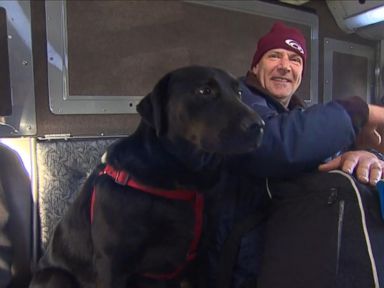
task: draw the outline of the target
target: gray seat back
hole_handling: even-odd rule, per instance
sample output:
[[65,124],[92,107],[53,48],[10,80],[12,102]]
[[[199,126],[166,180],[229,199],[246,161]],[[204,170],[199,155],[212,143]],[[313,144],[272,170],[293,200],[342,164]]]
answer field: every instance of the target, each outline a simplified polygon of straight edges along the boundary
[[55,226],[61,218],[80,190],[87,177],[92,171],[96,165],[100,163],[101,157],[111,143],[117,140],[117,138],[102,138],[100,139],[91,139],[81,140],[77,139],[63,140],[38,141],[37,146],[38,193],[38,217],[40,222],[38,228],[37,239],[40,252],[45,249]]
[[32,258],[32,202],[31,183],[27,172],[25,169],[21,159],[17,153],[3,144],[0,144],[0,243],[0,287],[27,287],[30,278]]

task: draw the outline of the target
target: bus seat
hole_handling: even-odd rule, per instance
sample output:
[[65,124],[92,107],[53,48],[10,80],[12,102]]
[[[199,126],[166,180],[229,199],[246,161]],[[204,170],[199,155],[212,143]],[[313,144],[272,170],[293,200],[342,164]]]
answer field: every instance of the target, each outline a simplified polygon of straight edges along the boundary
[[31,276],[32,252],[32,203],[31,181],[19,155],[6,145],[0,144],[0,222],[0,287],[27,287]]
[[38,213],[40,224],[37,228],[38,230],[37,249],[37,255],[41,257],[42,253],[46,248],[50,237],[56,224],[60,219],[79,191],[86,178],[96,165],[100,163],[102,155],[110,144],[118,138],[101,138],[99,139],[80,139],[37,141],[38,198]]

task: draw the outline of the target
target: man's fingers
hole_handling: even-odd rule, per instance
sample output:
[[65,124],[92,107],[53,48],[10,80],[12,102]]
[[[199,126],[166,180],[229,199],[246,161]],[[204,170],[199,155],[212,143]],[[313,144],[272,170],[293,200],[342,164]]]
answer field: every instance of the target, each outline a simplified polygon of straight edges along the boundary
[[324,164],[319,165],[318,169],[321,171],[325,172],[336,169],[340,169],[345,172],[349,174],[352,174],[356,167],[359,159],[356,157],[351,156],[347,157],[338,156],[338,157]]
[[377,182],[381,179],[384,174],[384,169],[379,168],[377,169],[371,170],[369,177],[369,183],[372,185],[376,185]]
[[384,166],[383,167],[384,162],[377,159],[374,160],[376,161],[372,161],[372,159],[368,159],[360,162],[356,170],[356,175],[359,181],[363,183],[368,183],[368,182],[372,185],[374,185],[382,178],[383,174]]
[[326,163],[319,165],[318,170],[324,172],[330,171],[335,169],[339,169],[341,165],[341,156],[338,157]]
[[358,164],[358,159],[356,158],[347,158],[349,159],[344,159],[346,160],[342,162],[341,166],[341,170],[349,174],[351,174],[353,173],[355,169]]
[[377,158],[377,156],[367,151],[351,151],[345,153],[338,157],[324,164],[319,165],[318,169],[323,172],[325,172],[336,169],[339,169],[349,174],[354,174],[358,180],[362,183],[368,183],[374,186],[378,181],[384,177],[384,161]]
[[374,163],[370,166],[369,179],[369,183],[372,185],[376,185],[376,184],[379,180],[383,178],[384,174],[384,162],[382,161],[377,162],[379,163]]

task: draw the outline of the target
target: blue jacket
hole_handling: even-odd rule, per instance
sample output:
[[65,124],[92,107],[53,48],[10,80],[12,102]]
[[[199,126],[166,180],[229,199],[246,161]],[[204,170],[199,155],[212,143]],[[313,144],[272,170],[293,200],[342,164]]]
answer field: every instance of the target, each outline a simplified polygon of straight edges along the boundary
[[[305,109],[294,95],[288,110],[270,96],[258,86],[250,74],[247,78],[241,79],[243,91],[243,101],[260,114],[266,124],[262,143],[260,148],[244,156],[246,168],[259,177],[291,176],[304,171],[314,170],[322,162],[342,150],[350,150],[354,143],[356,132],[360,127],[354,127],[353,119],[344,106],[343,102],[330,102],[324,105],[318,104]],[[367,105],[362,101],[354,105]]]
[[[352,147],[356,133],[366,121],[368,110],[367,104],[361,100],[357,99],[329,103],[324,105],[314,105],[307,109],[300,105],[298,99],[293,96],[288,110],[270,96],[258,84],[251,74],[241,80],[243,93],[242,100],[260,114],[266,124],[262,143],[260,147],[254,151],[231,160],[224,170],[222,181],[215,189],[215,198],[207,203],[208,212],[207,223],[208,231],[205,258],[205,270],[209,283],[198,287],[220,288],[217,281],[220,274],[220,259],[222,255],[222,249],[237,223],[242,223],[256,213],[262,213],[268,208],[269,198],[265,186],[265,177],[286,177],[313,170],[323,161],[341,151]],[[238,288],[248,281],[256,278],[260,267],[263,248],[263,233],[264,225],[261,223],[245,234],[241,239],[240,245],[235,266],[233,270],[231,287]]]

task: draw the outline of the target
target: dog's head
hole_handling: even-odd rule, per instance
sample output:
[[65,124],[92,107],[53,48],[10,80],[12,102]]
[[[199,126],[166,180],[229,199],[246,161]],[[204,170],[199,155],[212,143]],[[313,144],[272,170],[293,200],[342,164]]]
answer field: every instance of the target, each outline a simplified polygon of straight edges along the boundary
[[241,101],[240,83],[233,77],[220,69],[198,66],[192,66],[173,71],[164,76],[157,84],[151,93],[140,102],[137,109],[143,120],[154,129],[159,137],[165,137],[172,142],[185,141],[193,144],[196,148],[207,152],[224,154],[248,152],[260,145],[264,124],[259,115]]

